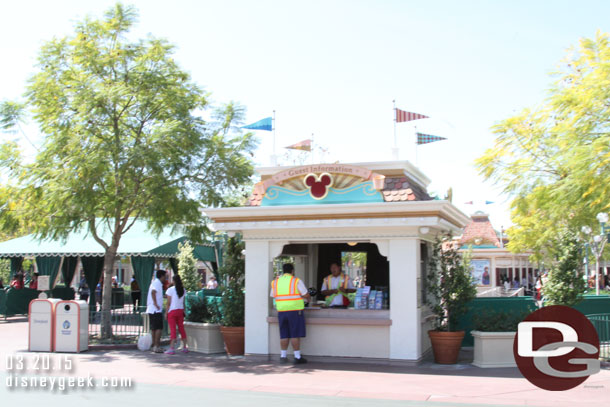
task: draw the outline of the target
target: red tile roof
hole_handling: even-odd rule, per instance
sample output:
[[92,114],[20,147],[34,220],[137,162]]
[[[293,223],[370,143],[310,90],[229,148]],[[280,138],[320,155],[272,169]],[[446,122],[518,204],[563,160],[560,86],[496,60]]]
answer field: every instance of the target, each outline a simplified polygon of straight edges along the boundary
[[[491,244],[500,247],[500,241],[487,215],[478,213],[471,216],[472,220],[466,227],[460,240],[460,244],[474,244],[472,245]],[[475,239],[481,239],[481,242],[475,243]]]
[[[432,199],[428,194],[425,189],[421,187],[406,177],[386,177],[384,187],[381,192],[385,202],[416,201],[423,201]],[[260,206],[263,196],[263,195],[253,191],[246,204],[246,206]]]

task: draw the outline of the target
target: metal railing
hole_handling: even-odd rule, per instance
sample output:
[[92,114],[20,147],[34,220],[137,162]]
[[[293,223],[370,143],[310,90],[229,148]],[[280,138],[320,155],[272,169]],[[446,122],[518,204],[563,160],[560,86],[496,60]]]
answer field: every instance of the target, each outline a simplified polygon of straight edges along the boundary
[[594,326],[597,332],[599,338],[600,344],[600,358],[607,360],[610,360],[610,314],[591,314],[586,316],[591,322]]
[[[112,328],[112,333],[114,337],[131,338],[136,338],[144,332],[142,311],[136,309],[132,306],[126,307],[119,309],[113,309],[105,312],[110,313],[110,317]],[[98,336],[101,332],[102,311],[91,311],[89,314],[89,336]]]

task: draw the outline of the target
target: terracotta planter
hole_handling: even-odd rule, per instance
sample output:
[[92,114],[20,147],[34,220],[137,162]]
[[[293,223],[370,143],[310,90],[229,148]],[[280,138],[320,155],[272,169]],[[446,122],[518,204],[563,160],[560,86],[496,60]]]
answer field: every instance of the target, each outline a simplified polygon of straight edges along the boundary
[[222,334],[224,341],[227,354],[232,355],[244,355],[245,341],[244,327],[229,327],[221,326],[220,330]]
[[431,340],[435,363],[442,364],[453,364],[457,363],[458,356],[465,333],[464,331],[449,332],[430,330],[428,334]]

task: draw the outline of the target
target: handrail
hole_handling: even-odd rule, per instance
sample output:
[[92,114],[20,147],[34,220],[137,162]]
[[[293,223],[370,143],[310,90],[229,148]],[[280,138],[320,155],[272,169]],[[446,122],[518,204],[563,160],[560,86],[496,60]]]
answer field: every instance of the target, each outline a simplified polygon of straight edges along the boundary
[[590,314],[586,316],[596,329],[599,338],[600,344],[600,358],[610,360],[610,313],[600,313],[598,314]]

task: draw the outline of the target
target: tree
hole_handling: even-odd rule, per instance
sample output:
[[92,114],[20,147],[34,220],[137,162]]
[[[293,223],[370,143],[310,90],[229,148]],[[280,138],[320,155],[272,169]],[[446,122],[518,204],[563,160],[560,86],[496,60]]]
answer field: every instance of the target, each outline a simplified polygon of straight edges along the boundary
[[[32,232],[41,238],[61,238],[84,226],[105,250],[102,331],[102,337],[110,337],[111,274],[121,238],[139,218],[146,219],[152,234],[169,225],[205,225],[200,206],[222,206],[224,197],[249,180],[253,170],[250,158],[255,144],[251,134],[242,135],[235,132],[244,112],[243,108],[232,103],[212,110],[212,120],[206,121],[197,115],[211,108],[206,94],[172,58],[174,48],[164,40],[151,37],[135,41],[128,40],[127,36],[136,19],[136,10],[118,4],[105,13],[104,19],[87,19],[77,24],[74,34],[44,43],[38,58],[38,71],[30,78],[24,100],[46,140],[32,163],[22,162],[16,143],[7,143],[1,148],[0,164],[11,176],[10,196],[20,203],[19,216],[32,222]],[[192,227],[194,237],[201,233],[205,226]],[[102,239],[102,228],[110,230],[109,239]]]
[[576,230],[585,225],[594,226],[596,214],[610,208],[610,72],[610,49],[608,34],[598,33],[595,39],[582,39],[578,48],[572,50],[554,75],[555,81],[544,104],[534,109],[528,109],[495,125],[492,130],[497,136],[494,147],[488,150],[476,162],[480,173],[487,179],[501,186],[513,199],[511,204],[513,226],[508,230],[509,240],[508,248],[514,252],[533,250],[535,260],[555,258],[558,253],[548,242],[552,240],[564,229]]
[[181,278],[186,291],[196,291],[200,289],[199,285],[201,278],[197,269],[197,262],[193,254],[193,248],[190,243],[187,241],[178,245],[179,250],[178,259],[178,272]]
[[572,306],[581,301],[586,288],[586,281],[583,275],[581,266],[583,258],[581,251],[583,247],[579,243],[575,235],[569,231],[565,230],[553,242],[557,252],[555,262],[551,265],[547,280],[542,289],[545,301],[549,305],[561,305]]

